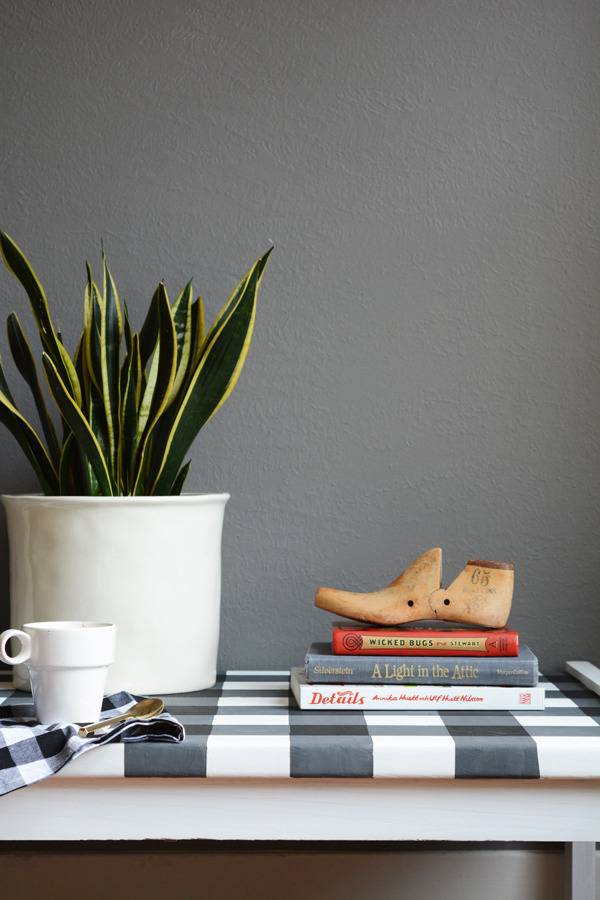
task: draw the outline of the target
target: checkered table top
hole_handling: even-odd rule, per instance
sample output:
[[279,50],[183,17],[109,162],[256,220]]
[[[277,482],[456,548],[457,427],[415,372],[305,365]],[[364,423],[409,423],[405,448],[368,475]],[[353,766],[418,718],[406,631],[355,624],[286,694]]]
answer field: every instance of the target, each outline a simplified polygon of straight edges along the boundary
[[[600,698],[564,672],[540,678],[546,689],[546,710],[537,712],[437,711],[409,711],[299,710],[289,689],[289,671],[227,671],[212,689],[163,697],[170,712],[185,725],[186,739],[180,744],[125,744],[120,774],[130,777],[396,777],[451,778],[600,778]],[[7,682],[0,692],[0,703],[31,705],[31,696],[11,690]],[[102,748],[87,755],[92,771],[94,755],[102,753]]]

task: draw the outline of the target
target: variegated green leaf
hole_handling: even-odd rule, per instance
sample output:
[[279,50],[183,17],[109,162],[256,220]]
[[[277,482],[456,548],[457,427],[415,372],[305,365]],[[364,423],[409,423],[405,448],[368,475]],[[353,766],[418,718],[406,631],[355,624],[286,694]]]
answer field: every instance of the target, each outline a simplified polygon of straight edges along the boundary
[[0,420],[11,432],[18,442],[37,475],[44,493],[48,495],[56,495],[59,491],[58,473],[54,467],[45,447],[36,432],[6,395],[0,391]]
[[[82,352],[83,358],[82,366],[87,374],[86,382],[91,382],[100,390],[101,375],[99,341],[100,329],[100,308],[98,300],[98,290],[94,282],[90,265],[86,262],[86,284],[84,292],[84,323]],[[98,307],[95,317],[95,303]]]
[[173,316],[177,342],[177,352],[176,373],[167,403],[173,402],[184,382],[188,369],[192,349],[193,331],[193,322],[192,311],[193,301],[192,284],[190,280],[176,301],[173,310]]
[[[99,390],[92,384],[90,390],[89,410],[87,415],[89,426],[95,437],[105,460],[108,460],[109,452],[108,438],[105,414],[103,400]],[[93,495],[101,494],[101,490],[93,470],[88,460],[83,458],[83,464],[86,471],[86,477],[90,483],[90,493]]]
[[191,461],[190,459],[182,467],[178,473],[170,491],[169,492],[170,495],[178,496],[180,495],[185,481],[189,472]]
[[[181,403],[186,393],[193,375],[199,363],[206,338],[205,327],[205,315],[202,297],[198,296],[191,306],[191,343],[186,368],[182,379],[178,382],[177,393],[173,388],[166,411],[162,414],[156,426],[156,431],[152,442],[157,445],[153,450],[153,457],[158,456],[159,462],[161,457],[160,450],[164,445],[174,421]],[[181,373],[179,369],[175,378]]]
[[131,327],[128,309],[126,302],[124,300],[123,305],[123,328],[127,355],[131,352],[133,333]]
[[171,489],[184,458],[199,430],[220,407],[230,394],[237,382],[249,348],[254,322],[257,294],[271,249],[266,254],[257,261],[234,292],[235,302],[228,304],[227,313],[219,317],[220,325],[218,329],[211,329],[199,364],[167,434],[159,432],[153,454],[157,475],[150,493],[165,494]]
[[98,482],[100,493],[104,495],[113,495],[113,488],[108,466],[99,444],[87,421],[69,393],[60,376],[56,367],[48,354],[43,353],[43,362],[50,389],[65,422],[73,433],[85,461],[89,462]]
[[[88,311],[84,320],[85,326],[85,360],[90,379],[90,392],[88,408],[88,420],[89,426],[100,447],[103,456],[107,462],[110,458],[110,452],[108,432],[102,387],[102,356],[101,343],[102,311],[103,301],[96,284],[93,280],[91,269],[88,264],[87,273],[86,295],[88,299]],[[101,493],[98,483],[94,483],[96,477],[88,461],[84,460],[93,494]]]
[[129,493],[136,455],[139,437],[137,426],[137,414],[140,391],[141,371],[141,363],[139,349],[139,336],[134,334],[132,340],[132,348],[128,358],[128,365],[122,394],[121,407],[120,440],[119,450],[120,454],[119,468],[124,493]]
[[190,280],[176,297],[172,307],[173,318],[176,335],[178,354],[180,353],[186,336],[186,332],[189,309],[193,301],[193,296],[192,281]]
[[108,265],[107,258],[103,250],[102,256],[104,284],[103,295],[109,307],[113,308],[117,319],[117,329],[120,337],[123,332],[123,317],[121,309],[121,305],[114,279]]
[[102,363],[101,338],[102,306],[103,302],[95,282],[89,282],[89,313],[85,327],[85,336],[84,349],[86,365],[91,381],[102,395]]
[[119,299],[105,258],[103,258],[105,292],[101,305],[100,340],[101,383],[109,443],[109,454],[111,470],[116,472],[119,433],[120,387],[120,363],[121,317]]
[[[141,404],[138,422],[138,431],[140,435],[137,470],[134,487],[136,493],[142,492],[149,459],[149,442],[153,428],[166,407],[175,376],[177,357],[177,344],[173,318],[164,284],[159,286],[159,338],[145,392]],[[150,385],[153,387],[147,413],[146,407]]]
[[75,483],[75,467],[78,461],[76,457],[76,451],[77,447],[72,434],[71,432],[67,437],[62,448],[59,469],[59,493],[63,496],[76,494]]
[[229,317],[232,311],[239,302],[241,296],[246,287],[248,281],[255,269],[260,263],[262,259],[266,260],[272,251],[271,247],[264,256],[256,262],[234,289],[228,300],[220,311],[205,337],[204,344],[204,348],[200,348],[200,352],[210,344],[215,334],[220,331],[223,324]]
[[83,493],[79,486],[77,477],[79,473],[80,465],[80,461],[77,444],[71,432],[67,437],[62,448],[59,469],[59,486],[61,495],[78,495]]
[[0,232],[0,248],[7,267],[20,282],[29,296],[31,307],[38,326],[43,348],[53,361],[63,381],[68,387],[68,391],[77,404],[81,405],[81,392],[75,368],[68,353],[59,339],[53,324],[44,290],[28,260],[15,242],[5,232]]
[[147,363],[154,351],[158,337],[159,325],[159,302],[160,284],[153,294],[147,314],[139,334],[140,342],[140,353],[143,371],[147,368]]
[[82,391],[82,400],[81,409],[85,416],[89,416],[89,410],[91,383],[91,377],[87,366],[86,359],[85,345],[86,335],[84,330],[78,342],[73,360]]
[[205,312],[203,300],[201,296],[199,295],[194,302],[194,306],[196,309],[194,320],[194,343],[199,354],[201,350],[206,337]]
[[2,360],[0,356],[0,391],[7,397],[10,402],[14,405],[14,401],[13,397],[6,380],[5,374],[3,369]]
[[159,327],[158,338],[140,407],[138,425],[138,430],[143,440],[166,405],[175,377],[177,358],[177,343],[174,322],[165,287],[161,282],[158,289],[158,317]]
[[159,357],[158,342],[151,360],[150,367],[145,382],[141,402],[139,407],[138,424],[138,430],[140,437],[145,432],[148,422],[155,388],[158,375]]
[[50,456],[55,467],[59,465],[61,454],[53,422],[48,412],[38,377],[35,361],[29,344],[16,314],[11,313],[7,321],[7,329],[9,345],[17,368],[31,390],[42,427],[48,446]]
[[187,369],[182,384],[179,390],[181,400],[189,385],[191,378],[197,367],[200,361],[202,353],[206,343],[205,313],[202,297],[198,296],[192,305],[191,315],[192,321],[191,329],[192,331],[192,341],[187,365]]

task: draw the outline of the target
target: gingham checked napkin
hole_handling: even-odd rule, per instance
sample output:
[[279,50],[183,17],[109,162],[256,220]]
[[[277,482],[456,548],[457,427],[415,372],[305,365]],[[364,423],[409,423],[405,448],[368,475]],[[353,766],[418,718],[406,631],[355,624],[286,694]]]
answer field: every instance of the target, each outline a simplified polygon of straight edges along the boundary
[[[183,741],[185,734],[183,725],[167,712],[148,720],[132,719],[119,723],[107,732],[98,732],[84,738],[78,736],[78,725],[63,723],[41,726],[33,716],[33,703],[20,703],[15,705],[3,704],[0,708],[0,796],[45,778],[59,771],[70,760],[94,748],[107,743],[153,741],[177,743]],[[108,719],[126,712],[139,698],[124,691],[104,698],[100,719]]]

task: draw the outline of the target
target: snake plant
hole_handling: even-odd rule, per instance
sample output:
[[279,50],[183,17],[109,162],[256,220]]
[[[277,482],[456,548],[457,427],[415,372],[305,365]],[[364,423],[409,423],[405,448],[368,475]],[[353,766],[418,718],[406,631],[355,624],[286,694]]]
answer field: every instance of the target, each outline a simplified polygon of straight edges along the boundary
[[104,251],[102,255],[102,289],[97,284],[88,263],[84,295],[82,332],[72,359],[53,321],[43,288],[25,254],[8,235],[0,231],[0,247],[5,264],[26,290],[39,332],[45,378],[62,423],[60,436],[48,411],[34,356],[17,315],[13,313],[7,319],[8,343],[17,368],[31,391],[42,431],[36,429],[20,412],[9,389],[0,360],[0,421],[11,431],[34,469],[45,495],[179,495],[191,464],[185,457],[200,429],[217,412],[235,387],[246,359],[253,330],[258,290],[271,249],[256,261],[237,286],[210,328],[206,330],[202,297],[194,297],[191,280],[171,303],[163,281],[156,288],[140,331],[133,332],[126,304],[121,302]]

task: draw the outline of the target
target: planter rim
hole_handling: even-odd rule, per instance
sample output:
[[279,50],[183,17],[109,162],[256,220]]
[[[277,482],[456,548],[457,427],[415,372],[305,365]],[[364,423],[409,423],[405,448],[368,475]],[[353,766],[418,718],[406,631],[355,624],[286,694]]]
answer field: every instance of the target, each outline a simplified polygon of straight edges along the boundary
[[39,504],[54,504],[67,505],[73,503],[91,505],[95,504],[102,505],[130,505],[134,506],[155,505],[200,504],[215,501],[227,502],[230,498],[230,494],[226,493],[205,494],[195,493],[186,493],[181,495],[149,496],[90,496],[60,495],[52,496],[41,494],[19,494],[15,495],[5,494],[0,495],[2,501],[8,503],[23,501]]

